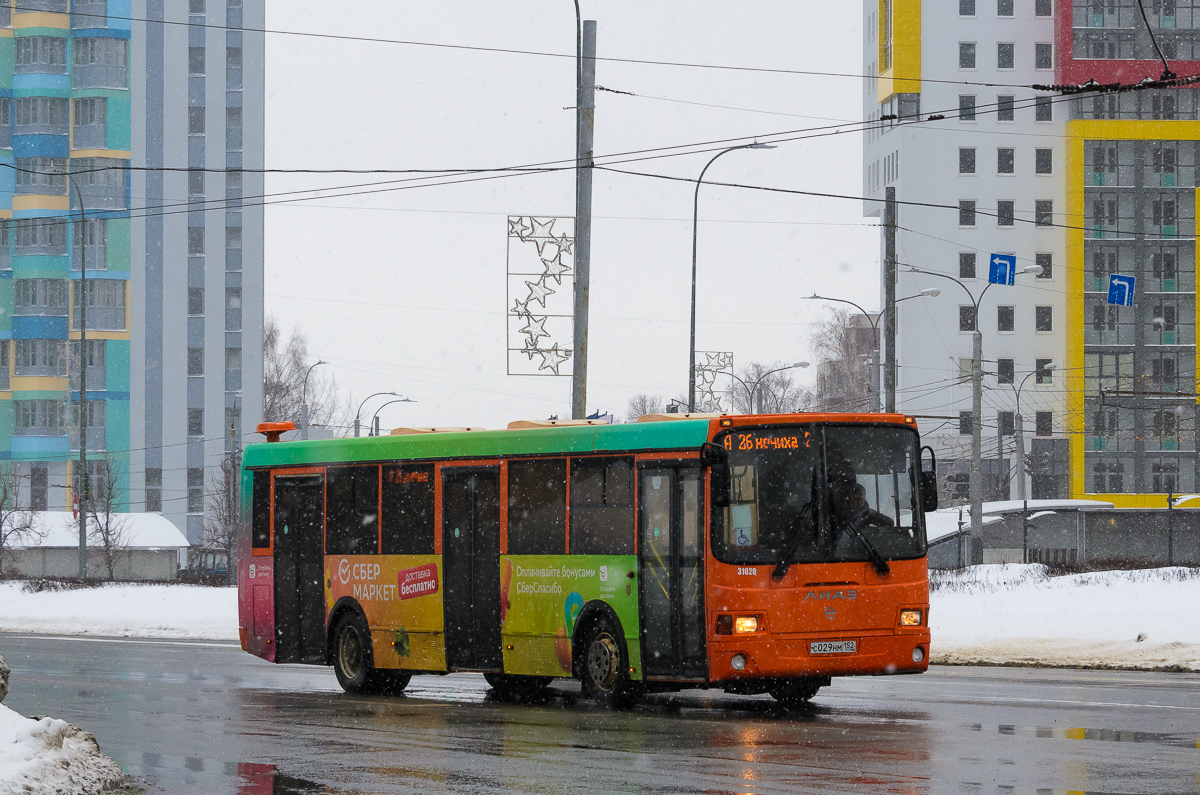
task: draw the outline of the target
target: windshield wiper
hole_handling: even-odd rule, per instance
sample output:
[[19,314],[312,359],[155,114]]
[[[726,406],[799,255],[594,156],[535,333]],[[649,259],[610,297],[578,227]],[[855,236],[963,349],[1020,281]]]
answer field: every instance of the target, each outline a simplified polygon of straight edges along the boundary
[[865,512],[860,518],[846,524],[846,528],[859,542],[867,552],[877,573],[881,575],[887,575],[890,571],[890,566],[876,548],[872,545],[861,531],[860,527],[865,524],[870,514]]

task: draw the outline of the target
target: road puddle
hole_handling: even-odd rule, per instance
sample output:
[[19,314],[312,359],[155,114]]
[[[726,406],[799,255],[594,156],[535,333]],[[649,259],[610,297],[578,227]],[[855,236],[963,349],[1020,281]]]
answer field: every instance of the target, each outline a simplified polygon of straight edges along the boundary
[[[1020,727],[1013,725],[1000,724],[997,728],[1000,735],[1024,737],[1034,737],[1039,739],[1082,740],[1108,742],[1155,744],[1186,748],[1200,748],[1200,735],[1177,733],[1159,733],[1092,728],[1030,727]],[[986,728],[981,724],[962,724],[968,730],[982,732]]]
[[317,783],[283,774],[274,765],[251,763],[238,763],[238,795],[312,795],[330,792],[325,786]]

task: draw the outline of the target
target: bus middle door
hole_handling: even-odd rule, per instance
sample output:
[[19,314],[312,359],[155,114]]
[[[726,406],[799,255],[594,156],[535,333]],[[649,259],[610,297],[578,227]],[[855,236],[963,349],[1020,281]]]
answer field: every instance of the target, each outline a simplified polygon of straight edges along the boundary
[[499,468],[457,467],[442,467],[443,483],[442,536],[445,644],[447,667],[451,669],[489,670],[501,668],[499,545],[500,517]]
[[702,504],[702,469],[698,466],[676,466],[654,462],[641,469],[639,476],[639,567],[642,658],[645,675],[654,678],[705,679],[707,671],[704,643]]

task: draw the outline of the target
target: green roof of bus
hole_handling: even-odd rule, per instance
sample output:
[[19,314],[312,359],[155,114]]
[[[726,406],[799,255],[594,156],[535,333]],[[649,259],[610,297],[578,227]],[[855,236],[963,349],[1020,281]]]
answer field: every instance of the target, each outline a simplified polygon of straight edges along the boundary
[[390,436],[250,444],[245,449],[243,463],[245,467],[298,466],[361,461],[484,458],[516,456],[691,449],[698,449],[708,439],[709,419],[695,419],[610,425],[556,426],[518,430],[430,433]]

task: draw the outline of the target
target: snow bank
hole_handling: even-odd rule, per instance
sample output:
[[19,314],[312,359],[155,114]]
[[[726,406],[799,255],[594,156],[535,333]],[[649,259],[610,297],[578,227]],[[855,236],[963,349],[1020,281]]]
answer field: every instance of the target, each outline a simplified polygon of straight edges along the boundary
[[0,795],[35,795],[57,793],[85,795],[110,790],[125,777],[118,763],[101,753],[93,735],[61,720],[46,717],[35,720],[25,717],[0,704]]
[[931,600],[932,662],[948,664],[986,664],[1200,671],[1200,572],[1182,568],[1100,572],[1050,578],[1041,564],[975,566],[961,572],[931,572]]
[[218,588],[183,585],[112,584],[94,588],[28,593],[16,582],[0,582],[0,631],[46,634],[175,638],[225,640],[238,638],[237,597],[236,587]]
[[[1041,565],[991,565],[972,567],[962,572],[931,572],[932,663],[1091,667],[1200,671],[1200,572],[1181,568],[1103,572],[1050,578]],[[68,591],[25,593],[17,583],[0,583],[0,631],[82,635],[222,640],[238,638],[236,588],[123,584]]]

